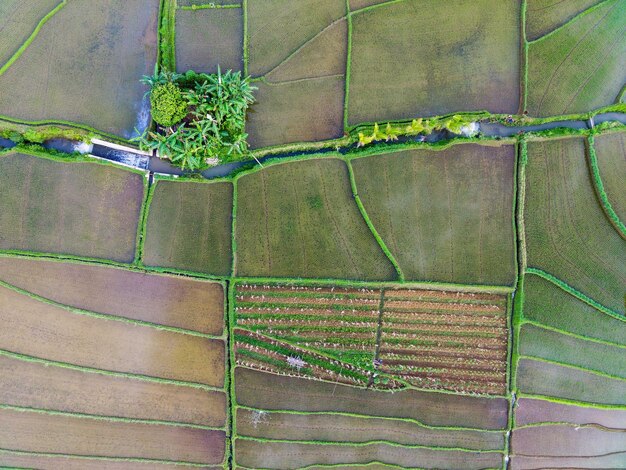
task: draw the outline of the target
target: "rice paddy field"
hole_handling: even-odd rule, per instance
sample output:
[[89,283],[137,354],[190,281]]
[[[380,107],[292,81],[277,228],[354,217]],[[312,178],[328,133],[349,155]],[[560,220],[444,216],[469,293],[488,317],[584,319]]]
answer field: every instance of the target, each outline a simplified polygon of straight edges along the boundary
[[[0,0],[0,468],[95,469],[456,469],[624,468],[626,457],[626,158],[623,118],[626,0],[101,0]],[[49,149],[51,136],[85,141],[79,148],[99,154],[87,141],[94,136],[136,146],[130,138],[147,128],[162,131],[151,119],[147,89],[138,79],[162,71],[215,73],[219,68],[249,75],[256,100],[246,114],[245,132],[252,152],[195,175],[152,161],[141,169]],[[413,128],[438,124],[431,134]]]

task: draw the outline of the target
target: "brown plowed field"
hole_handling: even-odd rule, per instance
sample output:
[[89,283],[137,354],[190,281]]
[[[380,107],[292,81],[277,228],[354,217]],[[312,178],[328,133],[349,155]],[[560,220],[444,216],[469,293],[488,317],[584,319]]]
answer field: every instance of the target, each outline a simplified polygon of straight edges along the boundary
[[33,259],[0,257],[0,280],[53,301],[85,310],[135,319],[217,335],[222,334],[224,321],[224,299],[223,288],[219,283],[209,282],[174,276],[148,274],[107,267]]
[[440,357],[463,358],[471,358],[478,357],[488,359],[506,360],[506,352],[490,349],[486,349],[474,348],[465,350],[461,349],[438,347],[428,347],[413,345],[406,345],[402,348],[396,348],[390,347],[380,348],[379,353],[382,356],[392,357],[399,356],[410,356],[415,354],[418,350],[421,352],[435,354]]
[[449,314],[427,312],[423,313],[419,312],[387,312],[385,319],[385,323],[391,323],[407,321],[416,323],[453,324],[458,325],[497,326],[506,327],[506,319],[501,316],[490,315],[486,316],[485,315]]
[[261,294],[265,292],[276,293],[289,294],[301,292],[308,294],[334,295],[338,296],[347,295],[353,295],[365,298],[379,298],[381,291],[374,289],[362,289],[338,287],[323,287],[301,286],[264,285],[256,285],[241,284],[237,285],[237,292],[249,292],[257,294]]
[[352,309],[344,310],[339,310],[319,308],[278,308],[280,309],[269,307],[236,307],[236,312],[243,314],[272,315],[309,315],[332,316],[342,315],[349,316],[367,317],[368,318],[373,317],[378,318],[379,314],[378,310],[356,310]]
[[33,452],[45,452],[65,454],[102,456],[107,457],[133,457],[213,464],[221,463],[224,457],[225,447],[225,432],[164,425],[115,422],[65,416],[56,416],[35,412],[23,412],[8,410],[0,410],[0,420],[3,424],[0,428],[0,448]]
[[414,310],[423,310],[446,311],[455,312],[455,311],[471,313],[486,313],[503,312],[505,308],[496,304],[475,304],[465,303],[443,302],[417,301],[393,300],[385,300],[385,311],[392,311],[410,312]]
[[3,326],[0,330],[0,349],[46,359],[74,364],[87,367],[200,383],[220,387],[224,384],[225,350],[224,341],[209,339],[161,330],[146,326],[132,325],[117,321],[105,320],[72,313],[58,307],[52,306],[0,286],[0,321]]
[[346,299],[342,298],[330,298],[320,297],[316,298],[312,297],[281,297],[258,295],[238,295],[236,300],[241,303],[260,303],[283,304],[287,305],[292,304],[323,305],[327,305],[340,306],[350,308],[356,306],[377,306],[379,303],[379,299],[354,299],[350,298]]
[[190,387],[151,382],[137,379],[110,376],[29,362],[0,355],[0,378],[10,378],[10,380],[0,380],[0,403],[9,405],[72,412],[137,419],[147,419],[205,425],[216,427],[224,426],[226,418],[226,396],[224,392],[208,391]]
[[482,301],[486,302],[493,301],[502,301],[503,297],[499,294],[477,293],[454,291],[426,290],[404,289],[387,289],[385,292],[385,299],[403,298],[420,300],[425,299],[455,300],[460,302],[467,301]]

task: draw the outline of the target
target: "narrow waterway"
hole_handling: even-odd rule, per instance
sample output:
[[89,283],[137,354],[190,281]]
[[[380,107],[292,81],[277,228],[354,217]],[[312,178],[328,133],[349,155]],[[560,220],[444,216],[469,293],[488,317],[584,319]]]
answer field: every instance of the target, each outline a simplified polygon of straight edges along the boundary
[[[172,165],[169,161],[137,152],[112,144],[108,146],[106,142],[99,141],[91,145],[80,142],[63,139],[52,139],[44,142],[43,147],[66,153],[78,152],[82,154],[88,154],[125,165],[158,174],[175,175],[184,175],[193,173]],[[510,126],[500,123],[480,122],[478,132],[487,137],[506,138],[522,133],[535,132],[560,128],[577,129],[586,129],[598,124],[611,121],[626,124],[626,113],[605,113],[597,115],[588,121],[574,120],[567,120],[550,122],[537,125],[521,126]],[[266,155],[258,160],[261,164],[270,159],[279,159],[297,156],[318,154],[338,151],[343,155],[357,148],[355,143],[338,149],[332,148],[309,150],[293,152],[280,152]],[[225,177],[242,167],[256,162],[253,160],[247,161],[228,163],[212,167],[199,173],[206,179]],[[386,143],[390,148],[401,143],[422,141],[431,143],[452,139],[458,136],[444,130],[434,132],[427,136],[402,136],[397,141]],[[16,143],[8,139],[0,138],[0,148],[13,148]]]

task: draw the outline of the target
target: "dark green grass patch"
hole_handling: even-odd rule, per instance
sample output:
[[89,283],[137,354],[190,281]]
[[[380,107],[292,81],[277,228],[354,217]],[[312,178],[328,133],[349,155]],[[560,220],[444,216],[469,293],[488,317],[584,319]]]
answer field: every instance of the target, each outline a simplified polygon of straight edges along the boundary
[[352,160],[358,193],[375,227],[398,262],[407,279],[476,284],[513,284],[515,276],[514,238],[512,225],[515,148],[511,145],[498,147],[464,144],[453,146],[441,151],[415,150]]
[[[526,324],[522,326],[519,341],[519,351],[521,355],[536,357],[556,362],[572,365],[593,371],[599,372],[618,377],[626,378],[626,349],[584,340],[541,328],[533,325]],[[626,331],[626,323],[621,329]]]
[[527,109],[530,115],[542,117],[546,116],[583,113],[612,104],[615,100],[626,81],[626,70],[623,59],[626,52],[626,0],[609,0],[586,12],[552,33],[530,44],[528,54]]
[[361,216],[351,194],[347,167],[343,161],[335,159],[318,159],[306,161],[276,165],[242,177],[238,180],[237,243],[237,274],[243,276],[306,277],[312,278],[395,279],[395,270],[384,254]]
[[565,367],[560,365],[528,359],[521,359],[518,364],[516,381],[519,391],[529,394],[535,394],[599,404],[618,405],[626,405],[626,380],[615,379],[570,367]]
[[278,65],[292,53],[313,39],[332,23],[346,15],[346,5],[345,0],[247,0],[249,59],[249,73],[254,76],[263,75]]
[[206,73],[217,73],[218,64],[222,71],[231,70],[243,70],[243,20],[241,8],[215,8],[217,9],[181,10],[176,11],[176,67],[179,73],[183,73],[189,70]]
[[534,40],[552,31],[562,25],[587,9],[601,2],[603,0],[568,0],[564,1],[554,0],[527,0],[526,27],[526,36],[528,40]]
[[622,239],[606,217],[595,194],[585,156],[585,144],[582,138],[563,139],[535,142],[529,142],[526,172],[525,228],[528,266],[541,269],[558,278],[599,303],[622,314],[626,312],[624,301],[624,287],[626,283],[626,240]]
[[37,1],[15,0],[3,0],[0,4],[0,31],[2,35],[2,41],[0,41],[0,67],[2,67],[18,50],[35,30],[36,27],[41,20],[61,3],[61,0],[41,0]]
[[250,107],[247,117],[246,131],[249,135],[249,142],[252,148],[258,148],[289,143],[317,141],[341,137],[343,130],[343,110],[344,80],[342,76],[335,76],[277,83],[261,82],[253,83],[258,89],[255,93],[256,103]]
[[486,110],[496,113],[514,113],[518,110],[519,90],[520,9],[518,0],[478,0],[469,2],[462,0],[406,0],[399,2],[391,2],[353,15],[350,87],[348,117],[350,125],[373,121],[405,119],[420,116],[442,115],[453,112]]
[[603,186],[609,201],[613,209],[621,221],[626,225],[626,132],[621,132],[595,136],[594,143],[598,165]]
[[86,0],[71,0],[46,23],[32,43],[24,52],[0,77],[0,114],[25,120],[63,120],[85,124],[102,131],[130,138],[135,128],[147,125],[147,115],[142,109],[142,99],[146,88],[138,82],[142,75],[152,74],[156,59],[157,19],[159,0],[113,0],[97,2]]
[[523,314],[525,319],[536,322],[546,326],[573,333],[574,334],[616,343],[626,344],[626,317],[624,321],[614,318],[599,311],[593,307],[578,299],[541,277],[526,273],[524,284],[524,303]]
[[122,262],[133,262],[137,229],[143,195],[143,179],[141,175],[108,166],[89,163],[62,163],[23,154],[11,154],[0,158],[0,186],[2,194],[0,201],[0,249],[58,253],[97,258],[104,258]]
[[231,270],[231,232],[233,187],[231,183],[206,183],[163,181],[157,183],[149,209],[146,231],[143,262],[147,265],[167,267],[227,276]]

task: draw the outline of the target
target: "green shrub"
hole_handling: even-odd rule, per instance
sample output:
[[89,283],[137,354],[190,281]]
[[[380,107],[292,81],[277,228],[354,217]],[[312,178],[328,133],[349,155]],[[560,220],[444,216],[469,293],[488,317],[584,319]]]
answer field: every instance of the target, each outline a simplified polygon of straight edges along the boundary
[[150,94],[151,110],[152,116],[155,122],[165,127],[170,127],[182,121],[187,114],[187,110],[188,106],[182,92],[178,86],[171,82],[162,84],[158,84],[151,90]]

